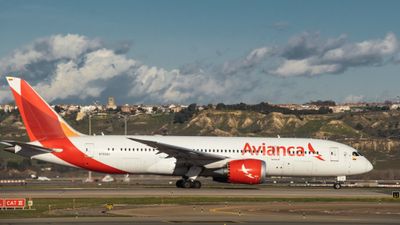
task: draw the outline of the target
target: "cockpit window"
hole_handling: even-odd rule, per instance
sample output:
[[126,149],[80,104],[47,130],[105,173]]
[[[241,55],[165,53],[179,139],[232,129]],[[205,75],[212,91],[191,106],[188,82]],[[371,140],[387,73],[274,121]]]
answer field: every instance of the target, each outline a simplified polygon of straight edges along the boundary
[[352,156],[360,156],[360,154],[354,151],[353,153],[352,151]]

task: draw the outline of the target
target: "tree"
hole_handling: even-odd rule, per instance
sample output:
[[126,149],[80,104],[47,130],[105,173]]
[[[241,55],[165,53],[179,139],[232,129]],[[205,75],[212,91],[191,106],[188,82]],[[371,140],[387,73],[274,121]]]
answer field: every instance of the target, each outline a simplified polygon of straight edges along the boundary
[[362,124],[358,123],[357,123],[355,127],[356,130],[362,130],[363,128]]
[[191,119],[196,112],[197,110],[197,106],[194,102],[193,104],[190,104],[186,109],[182,109],[181,111],[174,114],[174,123],[183,123]]
[[226,109],[226,105],[223,103],[218,103],[216,106],[216,110],[222,110]]
[[57,113],[61,113],[62,109],[59,105],[55,105],[54,109]]

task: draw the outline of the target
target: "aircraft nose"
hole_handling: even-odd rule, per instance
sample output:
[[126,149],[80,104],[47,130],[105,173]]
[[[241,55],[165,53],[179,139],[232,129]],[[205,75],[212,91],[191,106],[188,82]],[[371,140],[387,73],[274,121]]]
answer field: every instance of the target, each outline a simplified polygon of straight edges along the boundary
[[373,168],[373,166],[367,159],[366,161],[366,172],[370,172]]

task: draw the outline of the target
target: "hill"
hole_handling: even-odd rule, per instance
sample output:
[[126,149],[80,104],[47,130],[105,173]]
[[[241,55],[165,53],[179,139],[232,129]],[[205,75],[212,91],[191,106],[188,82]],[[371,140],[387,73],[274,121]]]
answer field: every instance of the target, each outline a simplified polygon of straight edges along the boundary
[[[169,113],[151,114],[144,114],[127,117],[128,134],[167,135],[226,136],[277,137],[304,137],[328,139],[348,144],[360,150],[375,164],[375,168],[386,170],[400,169],[400,111],[394,111],[350,113],[334,114],[298,115],[284,114],[275,112],[266,114],[251,111],[233,110],[204,110],[195,113],[186,123],[173,123],[174,115]],[[98,134],[124,134],[125,119],[123,115],[117,114],[108,114],[100,116],[93,116],[92,121],[92,133]],[[11,139],[28,140],[18,114],[12,114],[2,118],[0,125],[0,139]],[[76,115],[68,115],[65,120],[82,133],[88,133],[88,126],[89,122],[87,117],[79,121],[75,121]],[[3,164],[10,160],[17,160],[16,156],[11,156],[7,153],[1,152]]]

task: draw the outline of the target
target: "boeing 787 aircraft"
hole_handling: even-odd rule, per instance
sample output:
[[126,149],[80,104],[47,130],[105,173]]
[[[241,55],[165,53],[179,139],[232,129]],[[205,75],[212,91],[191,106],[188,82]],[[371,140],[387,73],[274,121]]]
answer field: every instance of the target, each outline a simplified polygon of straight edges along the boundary
[[299,138],[230,137],[172,136],[124,136],[120,135],[100,136],[90,136],[79,133],[67,124],[32,88],[26,81],[15,77],[7,77],[7,79],[29,136],[30,142],[26,143],[6,140],[0,142],[7,146],[5,150],[33,159],[110,174],[141,174],[170,175],[183,177],[176,182],[176,187],[187,188],[200,188],[201,184],[196,178],[200,176],[211,177],[216,181],[232,183],[253,184],[259,184],[264,182],[267,176],[331,176],[339,178],[333,187],[337,189],[341,187],[340,181],[344,181],[347,175],[363,174],[374,169],[371,163],[355,149],[349,146],[334,141]]

